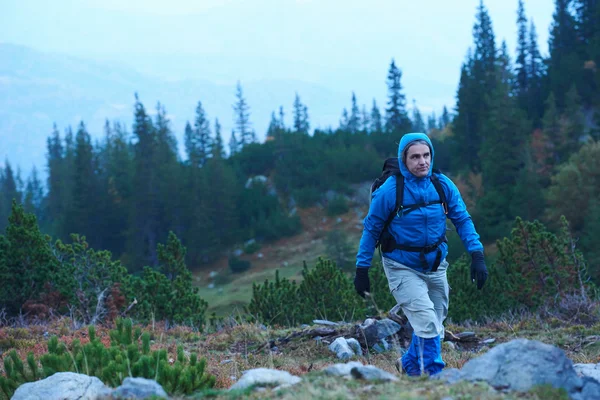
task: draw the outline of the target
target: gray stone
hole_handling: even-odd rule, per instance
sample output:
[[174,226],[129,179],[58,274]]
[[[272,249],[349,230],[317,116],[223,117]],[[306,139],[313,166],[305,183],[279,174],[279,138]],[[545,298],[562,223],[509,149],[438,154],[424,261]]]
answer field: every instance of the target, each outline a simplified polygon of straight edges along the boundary
[[349,338],[351,339],[346,339],[346,341],[349,346],[356,355],[361,356],[363,355],[362,349],[359,342],[355,339],[353,338]]
[[372,348],[378,353],[382,353],[390,349],[390,345],[389,344],[385,339],[381,339],[379,343],[375,344]]
[[338,376],[350,376],[352,368],[362,366],[363,364],[359,362],[355,361],[351,361],[346,363],[338,363],[330,366],[324,369],[324,372],[329,375]]
[[106,386],[96,377],[91,377],[83,374],[79,374],[71,372],[60,372],[52,375],[45,379],[34,382],[26,383],[18,387],[12,398],[14,400],[62,400],[89,399],[91,400],[100,399],[110,393],[110,389]]
[[153,396],[156,397],[168,398],[168,395],[160,384],[153,380],[139,377],[135,378],[128,377],[124,379],[122,384],[112,392],[111,396],[121,399],[145,399]]
[[382,339],[386,338],[397,333],[402,328],[399,324],[387,318],[380,320],[375,320],[369,318],[361,325],[359,327],[369,347],[373,346]]
[[439,373],[430,377],[430,379],[435,380],[440,380],[446,383],[450,384],[454,384],[463,379],[463,376],[460,370],[456,368],[449,368],[443,370]]
[[346,360],[354,356],[355,354],[349,345],[344,337],[338,337],[334,342],[330,344],[328,348],[337,355],[338,359]]
[[464,340],[476,337],[474,332],[466,331],[467,332],[462,332],[455,335],[459,338],[459,339]]
[[582,380],[582,388],[581,392],[570,395],[573,400],[600,400],[600,383],[594,379],[589,377],[584,377]]
[[313,323],[313,324],[329,326],[338,326],[339,324],[335,322],[333,322],[326,320],[322,320],[316,319],[312,321]]
[[596,380],[600,382],[600,363],[596,364],[587,364],[580,363],[572,365],[579,377],[583,377],[587,376]]
[[370,381],[398,381],[399,379],[395,376],[386,371],[382,370],[371,365],[365,366],[356,366],[351,369],[351,374],[354,378],[358,379],[362,379]]
[[259,387],[270,386],[293,385],[300,382],[302,378],[292,375],[285,371],[263,368],[258,368],[246,371],[245,371],[241,378],[235,384],[231,386],[230,390],[235,390],[244,389],[254,385]]
[[482,344],[491,344],[495,342],[496,340],[495,338],[492,338],[488,339],[481,341]]
[[523,339],[518,339],[498,345],[483,355],[467,362],[460,372],[462,379],[473,381],[485,381],[491,386],[498,390],[504,390],[529,391],[534,385],[548,384],[554,387],[566,389],[568,393],[577,393],[582,387],[582,380],[577,375],[573,367],[572,363],[561,349],[538,341]]

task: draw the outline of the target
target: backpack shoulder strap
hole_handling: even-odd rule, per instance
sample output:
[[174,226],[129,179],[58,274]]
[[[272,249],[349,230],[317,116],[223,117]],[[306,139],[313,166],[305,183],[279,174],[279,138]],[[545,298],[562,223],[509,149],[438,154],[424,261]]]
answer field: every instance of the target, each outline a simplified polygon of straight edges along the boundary
[[394,175],[396,178],[396,194],[395,207],[388,217],[383,227],[382,232],[386,230],[396,214],[402,209],[404,190],[404,179],[403,175],[399,172]]
[[446,215],[448,214],[448,206],[446,196],[438,176],[438,175],[442,173],[438,170],[434,170],[432,174],[431,175],[431,180],[440,198],[440,202],[442,203],[443,208]]

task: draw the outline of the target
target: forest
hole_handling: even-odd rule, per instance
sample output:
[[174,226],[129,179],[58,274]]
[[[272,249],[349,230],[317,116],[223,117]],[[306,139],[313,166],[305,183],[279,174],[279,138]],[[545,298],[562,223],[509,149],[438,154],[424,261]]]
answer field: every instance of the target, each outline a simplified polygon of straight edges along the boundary
[[[600,228],[600,7],[596,0],[557,0],[550,30],[549,55],[541,56],[536,31],[520,0],[516,18],[518,37],[515,60],[510,58],[506,43],[496,40],[490,15],[482,2],[478,8],[473,28],[473,41],[461,69],[454,108],[423,116],[416,105],[408,107],[402,81],[402,65],[391,59],[387,76],[387,104],[361,105],[355,95],[343,110],[337,128],[311,129],[309,107],[296,92],[287,126],[283,107],[275,104],[265,141],[259,142],[251,123],[251,106],[245,99],[241,82],[235,94],[235,129],[225,144],[219,121],[206,114],[200,99],[184,131],[185,158],[181,156],[167,116],[167,105],[156,104],[156,113],[149,113],[140,96],[135,93],[132,128],[107,119],[102,140],[93,140],[83,120],[77,127],[54,127],[47,140],[47,182],[42,182],[35,167],[27,177],[7,160],[0,172],[0,235],[0,276],[3,282],[0,301],[13,316],[27,303],[37,304],[56,290],[72,300],[77,297],[73,281],[62,288],[64,267],[58,268],[71,258],[99,257],[114,267],[101,278],[121,284],[121,295],[128,292],[126,275],[142,285],[176,284],[176,277],[186,275],[185,266],[200,269],[249,240],[267,242],[298,234],[303,229],[296,210],[317,204],[344,209],[353,184],[368,182],[378,177],[385,158],[395,156],[400,135],[409,132],[427,132],[435,147],[435,164],[459,186],[478,230],[487,245],[509,237],[516,223],[540,223],[547,235],[560,235],[566,224],[574,246],[585,260],[587,281],[600,285],[600,249],[595,244]],[[27,264],[17,243],[22,233],[31,239]],[[229,264],[243,269],[233,255]],[[336,193],[333,199],[326,197],[328,190]],[[33,267],[44,264],[44,272]],[[122,298],[120,308],[129,303]]]

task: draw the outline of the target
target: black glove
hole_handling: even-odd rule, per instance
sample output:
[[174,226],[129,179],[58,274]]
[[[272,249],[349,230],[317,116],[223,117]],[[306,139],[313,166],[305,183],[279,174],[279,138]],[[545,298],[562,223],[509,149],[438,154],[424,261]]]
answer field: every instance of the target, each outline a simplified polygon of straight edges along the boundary
[[474,283],[476,279],[477,287],[478,289],[482,289],[488,276],[488,272],[485,264],[483,252],[477,251],[472,253],[471,274],[471,278]]
[[360,296],[365,297],[365,292],[370,292],[370,282],[368,272],[368,268],[362,267],[356,267],[356,274],[354,280],[354,285],[357,292]]

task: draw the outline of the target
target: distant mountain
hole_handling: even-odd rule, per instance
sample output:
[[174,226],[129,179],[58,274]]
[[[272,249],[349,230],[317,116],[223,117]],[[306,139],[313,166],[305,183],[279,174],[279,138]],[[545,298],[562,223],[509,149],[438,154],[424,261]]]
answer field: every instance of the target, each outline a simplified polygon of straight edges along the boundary
[[[62,133],[69,124],[74,128],[83,120],[94,138],[102,138],[102,128],[106,119],[122,121],[130,131],[133,115],[134,93],[137,92],[148,111],[153,112],[158,101],[165,105],[174,132],[182,149],[183,130],[186,120],[193,120],[197,101],[201,100],[210,119],[219,118],[226,144],[232,128],[235,82],[220,84],[197,80],[176,81],[158,78],[140,73],[131,68],[111,63],[93,61],[64,55],[40,52],[26,47],[0,43],[0,164],[6,159],[20,167],[24,176],[28,175],[34,165],[45,175],[46,140],[55,122]],[[308,106],[312,127],[337,126],[342,108],[350,105],[351,87],[346,93],[308,82],[280,79],[264,79],[259,81],[242,82],[244,93],[251,108],[251,121],[260,139],[264,138],[271,112],[284,105],[286,125],[291,123],[291,107],[296,91]],[[370,106],[372,99],[358,99],[362,101]]]

